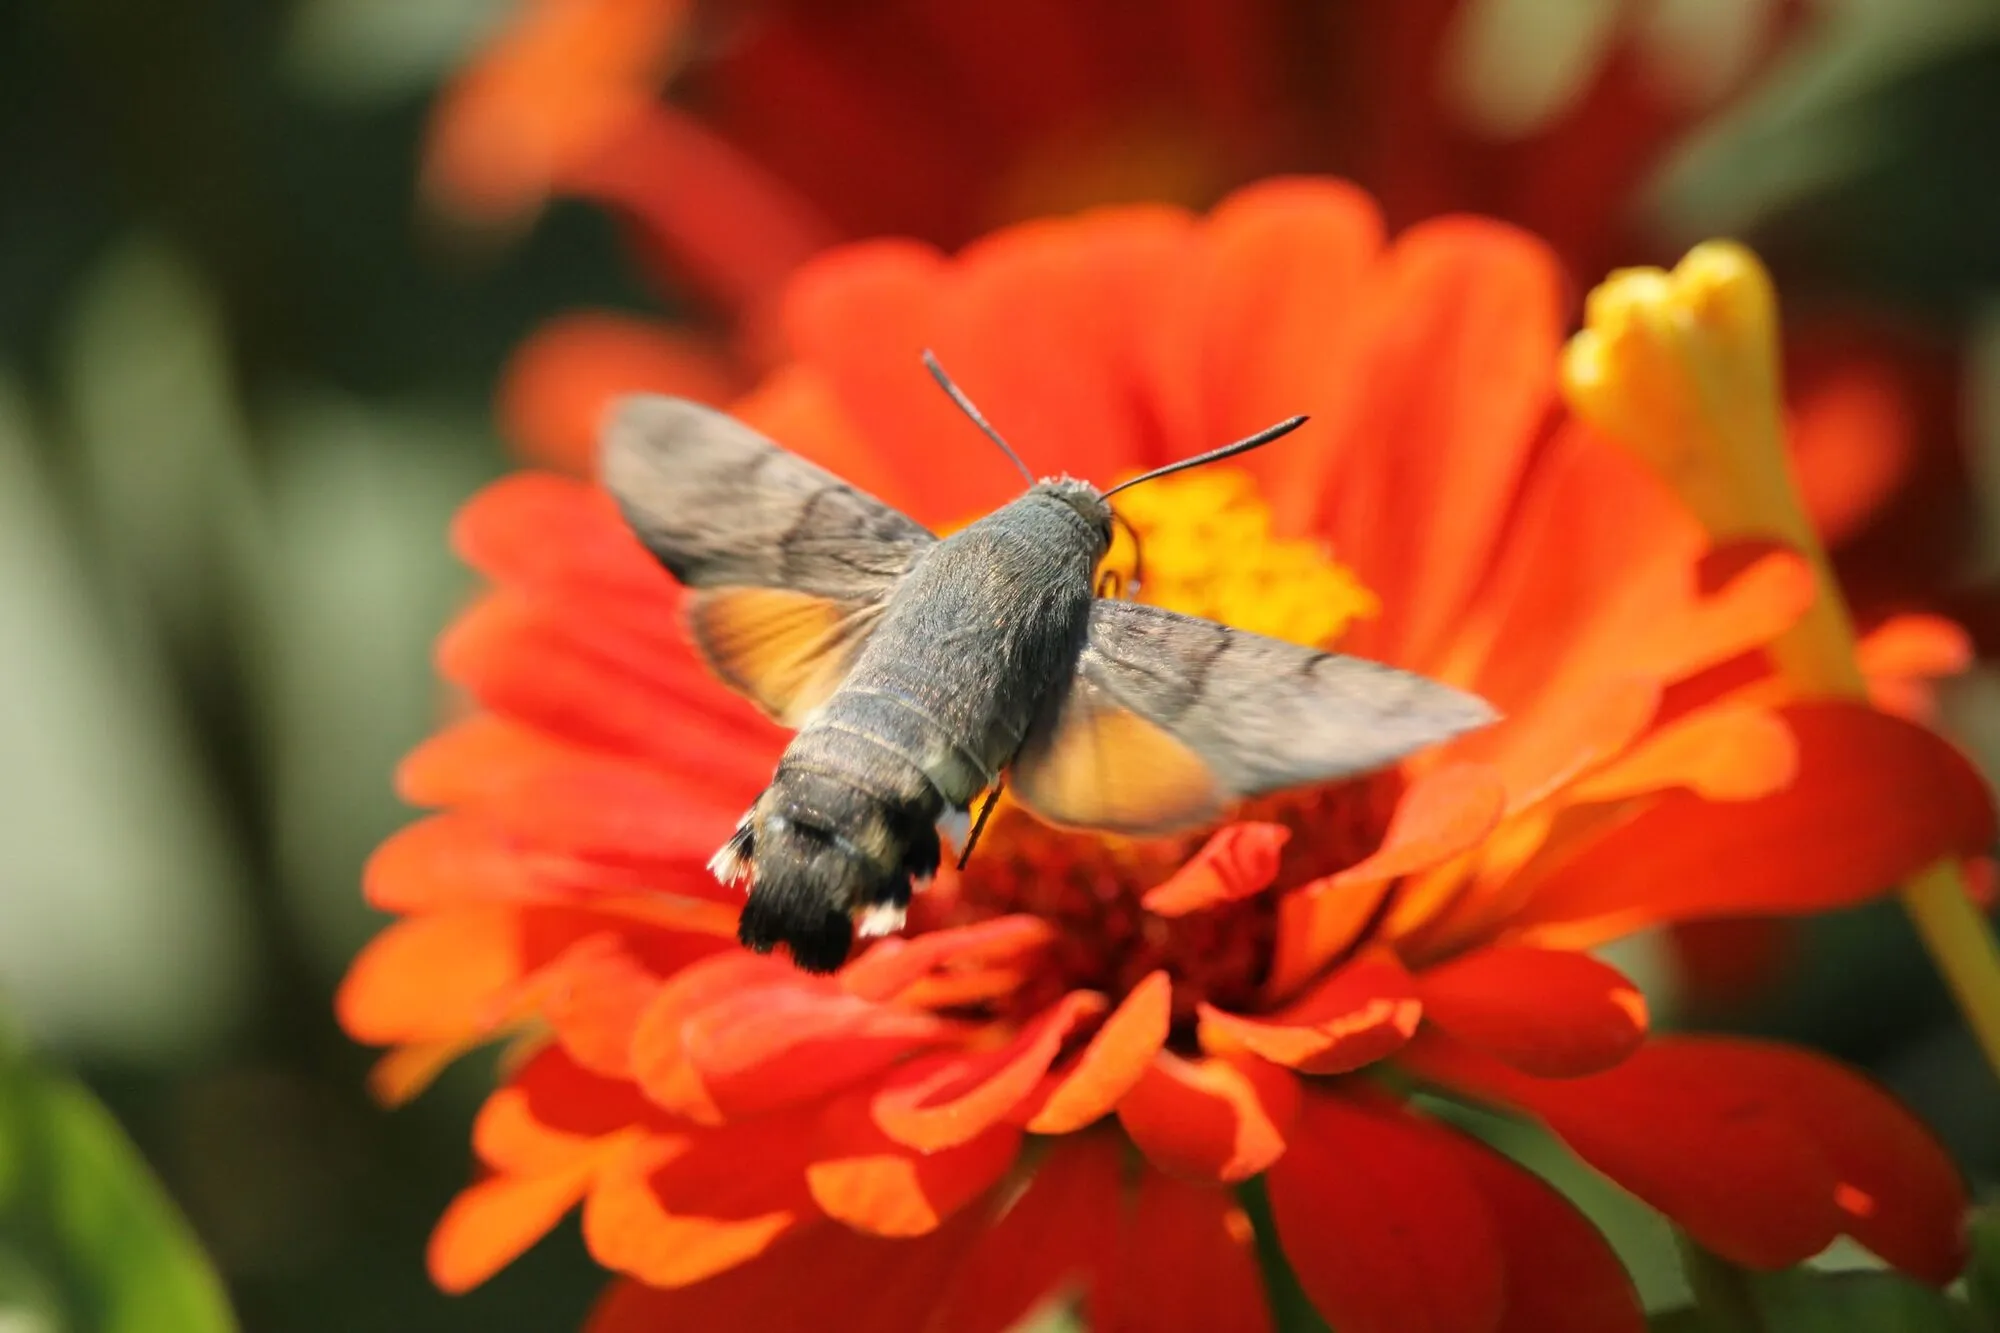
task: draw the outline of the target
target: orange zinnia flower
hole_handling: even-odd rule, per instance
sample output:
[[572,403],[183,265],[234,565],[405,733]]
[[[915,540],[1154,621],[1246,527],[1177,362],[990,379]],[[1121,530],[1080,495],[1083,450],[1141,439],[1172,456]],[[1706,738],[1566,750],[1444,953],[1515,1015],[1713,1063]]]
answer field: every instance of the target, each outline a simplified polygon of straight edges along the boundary
[[407,799],[441,809],[385,844],[367,873],[369,901],[402,916],[357,961],[339,1000],[350,1033],[395,1048],[380,1076],[393,1095],[469,1044],[513,1035],[522,1054],[473,1129],[482,1175],[447,1209],[430,1250],[433,1275],[451,1290],[482,1281],[580,1203],[590,1252],[621,1277],[595,1316],[596,1333],[671,1327],[999,1330],[1044,1300],[1079,1299],[1097,1329],[1259,1328],[1268,1322],[1248,1224],[1228,1186],[1263,1175],[1279,1242],[1313,1301],[1340,1330],[1640,1330],[1632,1288],[1602,1237],[1541,1181],[1401,1099],[1412,1085],[1529,1115],[1716,1253],[1758,1268],[1797,1263],[1843,1233],[1931,1282],[1958,1271],[1964,1190],[1942,1149],[1880,1089],[1814,1053],[1745,1039],[1648,1038],[1640,993],[1584,949],[1647,925],[1734,913],[1800,914],[1865,900],[1937,857],[1977,853],[1995,832],[1985,787],[1951,749],[1918,726],[1851,702],[1785,702],[1761,656],[1812,596],[1805,562],[1771,545],[1722,549],[1642,465],[1565,415],[1554,393],[1562,307],[1551,252],[1507,225],[1459,217],[1385,237],[1372,202],[1343,184],[1291,179],[1237,193],[1206,219],[1155,206],[1006,229],[953,258],[905,241],[838,249],[798,274],[783,305],[791,358],[735,409],[750,424],[933,526],[965,521],[1007,498],[1010,474],[923,376],[917,352],[931,345],[1034,467],[1108,481],[1304,411],[1313,421],[1279,446],[1120,497],[1144,543],[1146,600],[1416,669],[1492,699],[1508,720],[1369,780],[1255,802],[1212,836],[1138,844],[1054,831],[1003,807],[969,866],[917,897],[905,937],[875,941],[832,978],[736,947],[738,897],[703,868],[767,778],[787,737],[706,675],[675,623],[679,593],[588,483],[540,473],[502,481],[468,505],[456,540],[494,589],[448,633],[440,662],[479,709],[420,748],[399,775]]

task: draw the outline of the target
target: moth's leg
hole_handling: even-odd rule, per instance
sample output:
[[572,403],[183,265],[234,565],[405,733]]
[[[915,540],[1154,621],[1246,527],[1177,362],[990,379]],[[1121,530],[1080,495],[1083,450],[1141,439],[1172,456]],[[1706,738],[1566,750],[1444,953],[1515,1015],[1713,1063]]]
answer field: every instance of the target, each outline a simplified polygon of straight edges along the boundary
[[966,865],[981,834],[1001,795],[1004,780],[996,780],[980,809],[978,816],[967,837],[957,863],[958,868],[962,870]]

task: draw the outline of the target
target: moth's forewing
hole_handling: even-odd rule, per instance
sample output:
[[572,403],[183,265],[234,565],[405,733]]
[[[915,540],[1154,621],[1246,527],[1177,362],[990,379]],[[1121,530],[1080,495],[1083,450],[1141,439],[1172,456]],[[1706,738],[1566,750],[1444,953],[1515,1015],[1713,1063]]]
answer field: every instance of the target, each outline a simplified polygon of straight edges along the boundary
[[605,428],[600,460],[602,478],[637,536],[681,582],[693,588],[742,587],[782,588],[861,605],[882,599],[935,538],[914,521],[720,412],[680,399],[637,395],[618,402]]
[[[1430,745],[1490,723],[1498,716],[1484,701],[1416,674],[1355,657],[1330,654],[1139,603],[1100,601],[1093,606],[1087,641],[1064,705],[1048,711],[1015,771],[1022,803],[1059,822],[1073,822],[1078,806],[1071,794],[1102,788],[1085,812],[1109,816],[1098,827],[1143,835],[1201,824],[1216,812],[1187,799],[1194,783],[1159,776],[1180,772],[1162,759],[1165,749],[1134,724],[1107,725],[1104,714],[1122,711],[1186,749],[1204,765],[1221,802],[1371,772]],[[1065,734],[1082,726],[1100,734],[1141,738],[1128,751]],[[1036,800],[1051,800],[1054,808],[1042,811]],[[1064,770],[1087,763],[1088,773]]]

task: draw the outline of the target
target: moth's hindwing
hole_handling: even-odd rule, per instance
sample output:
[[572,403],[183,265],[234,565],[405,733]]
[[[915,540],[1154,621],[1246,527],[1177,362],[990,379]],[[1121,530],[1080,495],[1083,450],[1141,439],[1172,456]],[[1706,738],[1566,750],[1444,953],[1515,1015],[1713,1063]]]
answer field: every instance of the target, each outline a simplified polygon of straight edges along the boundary
[[688,600],[687,620],[697,646],[719,677],[784,726],[796,728],[837,689],[880,615],[881,603],[857,607],[834,600],[781,589],[727,588],[701,591]]
[[[1100,600],[1092,608],[1087,641],[1064,697],[1043,713],[1013,766],[1014,789],[1024,805],[1049,821],[1146,836],[1209,822],[1229,800],[1366,773],[1497,718],[1485,701],[1418,675],[1355,657],[1327,653],[1142,604]],[[1184,755],[1194,756],[1209,779],[1207,803]]]

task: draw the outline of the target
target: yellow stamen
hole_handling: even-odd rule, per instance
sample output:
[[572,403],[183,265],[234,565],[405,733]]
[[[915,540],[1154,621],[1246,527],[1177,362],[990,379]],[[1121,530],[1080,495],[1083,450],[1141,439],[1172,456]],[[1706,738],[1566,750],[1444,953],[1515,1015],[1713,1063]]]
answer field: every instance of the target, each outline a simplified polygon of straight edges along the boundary
[[[1252,478],[1242,470],[1213,466],[1139,486],[1117,498],[1118,509],[1142,539],[1141,600],[1300,644],[1323,645],[1335,641],[1353,621],[1377,615],[1380,601],[1351,571],[1332,560],[1318,542],[1276,539],[1271,530],[1270,514]],[[1130,571],[1130,551],[1122,532],[1108,564]]]
[[[1574,412],[1638,454],[1663,475],[1716,538],[1772,538],[1797,549],[1814,567],[1819,595],[1801,620],[1772,645],[1772,656],[1796,691],[1809,696],[1866,697],[1851,620],[1826,555],[1805,513],[1784,446],[1776,298],[1769,276],[1752,252],[1732,242],[1709,242],[1693,249],[1672,272],[1636,268],[1613,274],[1588,297],[1584,328],[1570,341],[1562,367],[1565,393]],[[1969,899],[1956,864],[1941,861],[1904,887],[1903,902],[1996,1071],[2000,1073],[2000,947]]]

